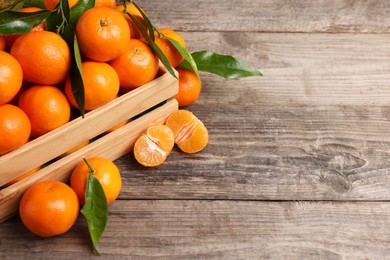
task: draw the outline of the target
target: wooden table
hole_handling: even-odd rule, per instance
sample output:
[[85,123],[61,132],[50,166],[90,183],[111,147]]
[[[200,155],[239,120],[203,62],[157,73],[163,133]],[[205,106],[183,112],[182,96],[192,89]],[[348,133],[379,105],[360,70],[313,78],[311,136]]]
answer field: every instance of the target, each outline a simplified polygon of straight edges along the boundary
[[[156,26],[173,28],[183,35],[190,51],[207,50],[232,55],[260,69],[266,76],[239,80],[227,80],[202,72],[203,87],[201,96],[195,104],[187,108],[196,114],[209,129],[210,140],[206,149],[196,155],[186,155],[175,149],[166,163],[157,168],[147,169],[137,165],[131,153],[116,161],[122,171],[123,187],[119,199],[109,208],[109,223],[98,247],[104,259],[267,259],[390,259],[390,78],[390,0],[343,1],[337,0],[297,1],[271,0],[211,1],[141,0],[137,2],[144,8]],[[92,254],[86,224],[82,217],[70,231],[62,236],[46,239],[38,238],[26,230],[17,216],[0,225],[0,259],[38,258],[73,259],[96,259]]]

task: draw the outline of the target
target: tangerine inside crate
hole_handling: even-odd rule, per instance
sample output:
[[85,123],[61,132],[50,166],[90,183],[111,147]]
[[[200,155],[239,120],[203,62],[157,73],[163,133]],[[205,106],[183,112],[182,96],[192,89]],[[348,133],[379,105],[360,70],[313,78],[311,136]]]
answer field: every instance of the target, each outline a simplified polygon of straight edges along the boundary
[[[167,72],[152,81],[121,96],[101,107],[85,114],[84,118],[79,117],[60,127],[42,136],[31,141],[19,148],[0,157],[0,187],[30,170],[42,165],[46,165],[33,174],[11,185],[0,190],[0,223],[17,214],[20,200],[25,190],[33,184],[44,180],[56,180],[67,182],[74,167],[85,157],[99,156],[114,160],[130,152],[137,138],[150,126],[157,123],[164,123],[167,117],[174,111],[178,109],[178,104],[174,97],[178,91],[178,80]],[[91,139],[95,140],[80,149],[64,157],[60,156],[80,144]],[[108,134],[102,133],[131,118],[127,124]]]

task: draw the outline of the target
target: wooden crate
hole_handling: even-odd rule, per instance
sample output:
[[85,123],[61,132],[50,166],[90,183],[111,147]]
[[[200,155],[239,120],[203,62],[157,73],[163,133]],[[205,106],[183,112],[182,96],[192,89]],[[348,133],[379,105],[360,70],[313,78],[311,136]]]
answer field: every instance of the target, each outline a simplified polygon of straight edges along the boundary
[[[29,142],[21,147],[0,157],[0,187],[24,173],[41,165],[46,165],[41,170],[14,184],[0,190],[0,223],[17,213],[20,199],[25,190],[33,184],[45,180],[53,180],[68,181],[71,172],[76,165],[82,160],[82,156],[88,157],[99,156],[114,160],[131,151],[137,137],[151,125],[157,123],[163,123],[169,114],[178,109],[178,105],[174,97],[178,90],[178,81],[167,72],[151,82],[119,97],[113,101],[95,110],[86,113],[84,118],[76,118],[65,125]],[[84,142],[92,139],[96,139],[88,145],[64,157],[58,158],[64,153]],[[137,119],[132,120],[122,127],[108,134],[102,135],[109,129],[142,113]]]

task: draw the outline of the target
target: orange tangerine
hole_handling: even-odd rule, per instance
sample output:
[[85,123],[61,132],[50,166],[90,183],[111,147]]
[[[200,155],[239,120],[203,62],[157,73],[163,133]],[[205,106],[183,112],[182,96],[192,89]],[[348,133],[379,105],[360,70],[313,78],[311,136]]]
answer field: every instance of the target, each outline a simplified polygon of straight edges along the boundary
[[135,158],[138,162],[144,166],[149,167],[154,167],[159,165],[164,162],[171,151],[174,145],[174,137],[173,133],[170,128],[164,125],[155,125],[148,128],[145,133],[140,136],[136,141],[134,145],[133,152]]
[[201,121],[191,112],[187,110],[179,110],[174,112],[168,117],[166,121],[166,125],[173,131],[174,137],[175,142],[182,151],[186,153],[195,153],[200,151],[205,148],[208,142],[208,133],[207,129]]

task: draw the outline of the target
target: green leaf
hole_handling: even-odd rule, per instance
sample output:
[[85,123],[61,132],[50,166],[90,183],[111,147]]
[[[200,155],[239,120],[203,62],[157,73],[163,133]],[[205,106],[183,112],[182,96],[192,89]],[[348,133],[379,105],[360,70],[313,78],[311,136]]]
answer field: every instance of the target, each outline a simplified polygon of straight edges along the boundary
[[45,5],[43,0],[24,0],[24,5],[28,7],[38,7],[42,9],[46,9]]
[[23,34],[28,32],[34,27],[41,23],[50,16],[52,12],[47,10],[44,10],[36,12],[30,13],[26,13],[11,11],[7,11],[1,12],[0,17],[0,35],[19,34]]
[[85,111],[85,98],[82,68],[82,62],[77,37],[75,33],[74,35],[74,42],[73,49],[74,59],[73,59],[71,68],[70,75],[72,90],[75,100],[79,108],[82,117],[84,117]]
[[93,174],[89,174],[88,176],[86,188],[85,193],[85,203],[81,211],[85,218],[87,222],[88,228],[93,246],[94,254],[100,255],[97,249],[97,245],[99,242],[100,238],[104,231],[108,220],[108,206],[106,197],[103,189],[100,183],[97,179]]
[[179,43],[179,42],[174,39],[169,37],[163,36],[164,37],[165,37],[170,41],[183,57],[186,62],[187,60],[187,62],[191,68],[199,78],[198,67],[197,69],[197,64],[190,53],[188,52],[186,48]]
[[[262,76],[262,73],[256,69],[239,60],[231,56],[218,54],[208,51],[199,51],[191,54],[198,67],[198,70],[215,74],[225,78],[231,79],[235,79],[248,77],[253,76]],[[191,69],[191,67],[188,63],[184,62],[178,67],[184,68]]]
[[74,27],[75,27],[81,15],[88,10],[94,7],[95,5],[95,0],[79,0],[77,4],[73,7],[70,10],[70,19],[69,23]]
[[169,61],[162,51],[155,42],[152,42],[151,44],[154,51],[161,61],[170,74],[177,79],[179,79],[178,78],[175,73],[172,67],[169,62]]
[[151,39],[153,43],[155,40],[154,33],[154,29],[155,29],[151,22],[142,9],[134,2],[132,2],[133,4],[138,10],[141,14],[143,18],[147,25],[149,32],[150,39]]

